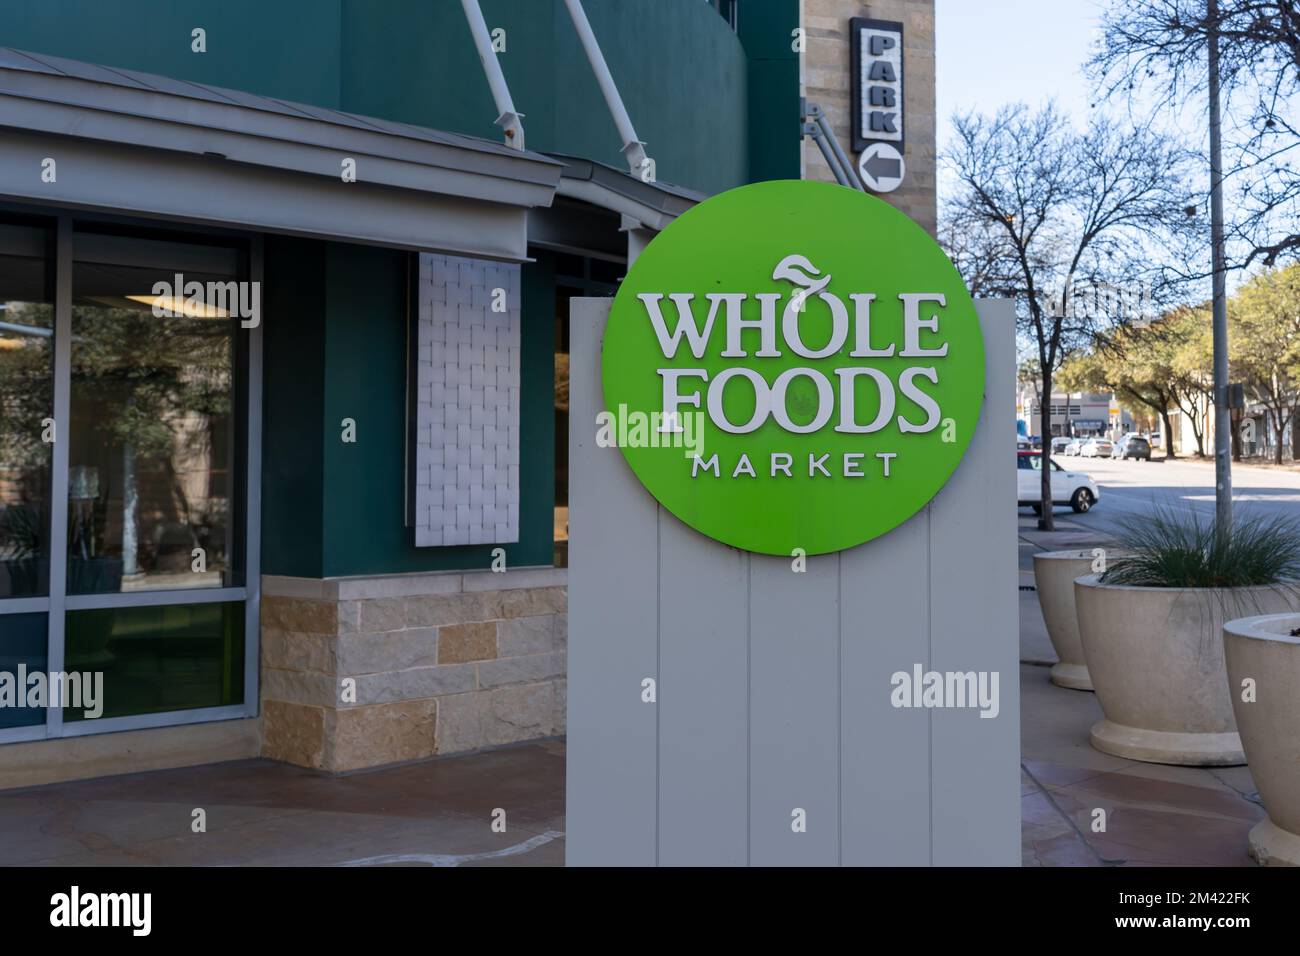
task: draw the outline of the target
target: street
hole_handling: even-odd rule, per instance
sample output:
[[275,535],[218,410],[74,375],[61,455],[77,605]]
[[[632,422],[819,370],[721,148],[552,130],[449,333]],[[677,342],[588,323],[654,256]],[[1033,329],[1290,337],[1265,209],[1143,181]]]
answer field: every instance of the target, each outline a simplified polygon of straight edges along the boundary
[[[1088,514],[1076,515],[1067,507],[1058,507],[1054,513],[1059,517],[1069,516],[1070,523],[1103,532],[1119,531],[1135,517],[1150,515],[1155,508],[1162,506],[1176,511],[1189,508],[1206,519],[1212,519],[1214,512],[1214,467],[1212,462],[1180,459],[1168,462],[1069,457],[1058,454],[1052,457],[1064,470],[1088,473],[1098,483],[1101,494],[1097,504]],[[1234,513],[1238,515],[1262,511],[1282,513],[1300,520],[1300,472],[1235,463],[1232,472],[1234,492]]]

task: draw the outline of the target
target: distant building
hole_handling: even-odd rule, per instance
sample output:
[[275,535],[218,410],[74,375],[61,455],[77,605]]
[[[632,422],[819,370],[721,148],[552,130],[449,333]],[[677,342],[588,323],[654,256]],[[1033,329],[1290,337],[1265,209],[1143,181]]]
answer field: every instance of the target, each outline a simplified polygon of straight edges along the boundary
[[[1134,429],[1133,417],[1127,409],[1121,409],[1117,415],[1111,416],[1114,398],[1112,393],[1053,392],[1050,402],[1051,437],[1104,437],[1117,438]],[[1038,393],[1032,386],[1025,386],[1017,393],[1017,419],[1026,422],[1029,435],[1038,435],[1041,431],[1041,405]]]
[[[1234,457],[1275,459],[1278,437],[1276,432],[1273,412],[1263,403],[1251,402],[1236,416],[1237,437],[1235,441]],[[1194,455],[1198,450],[1192,418],[1180,410],[1171,416],[1175,431],[1175,449],[1179,454]],[[1199,416],[1199,426],[1202,436],[1202,447],[1205,454],[1213,455],[1215,436],[1214,409],[1211,404]],[[1295,459],[1294,418],[1293,412],[1283,426],[1281,439],[1283,459]]]

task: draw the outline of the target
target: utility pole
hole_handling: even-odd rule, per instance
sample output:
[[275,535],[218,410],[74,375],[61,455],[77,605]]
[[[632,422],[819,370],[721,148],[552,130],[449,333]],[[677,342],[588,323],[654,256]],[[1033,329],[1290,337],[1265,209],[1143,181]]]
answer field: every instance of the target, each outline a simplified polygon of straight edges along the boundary
[[1229,406],[1229,381],[1222,178],[1222,149],[1221,138],[1218,0],[1207,0],[1209,80],[1209,121],[1211,180],[1211,210],[1213,293],[1213,384],[1215,414],[1216,533],[1225,540],[1232,528],[1231,433],[1231,410]]

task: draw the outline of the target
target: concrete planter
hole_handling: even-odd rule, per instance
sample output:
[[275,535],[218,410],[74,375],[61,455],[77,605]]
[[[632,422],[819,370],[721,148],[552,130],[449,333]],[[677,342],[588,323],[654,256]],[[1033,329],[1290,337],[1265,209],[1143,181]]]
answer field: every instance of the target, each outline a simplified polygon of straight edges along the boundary
[[[1223,631],[1228,680],[1235,716],[1252,775],[1269,816],[1251,830],[1249,837],[1250,854],[1261,864],[1300,866],[1300,638],[1290,636],[1292,631],[1300,627],[1300,614],[1284,614],[1229,621]],[[1242,701],[1244,679],[1254,680],[1254,702]]]
[[1075,581],[1076,608],[1084,656],[1104,718],[1091,728],[1091,742],[1097,750],[1140,761],[1197,766],[1227,766],[1245,763],[1225,669],[1221,635],[1225,621],[1253,615],[1300,610],[1300,591],[1273,587],[1225,589],[1161,588],[1101,584],[1098,575],[1085,575]]
[[1092,550],[1068,550],[1033,554],[1036,593],[1052,645],[1060,661],[1051,668],[1050,678],[1053,683],[1067,688],[1091,691],[1093,687],[1086,664],[1079,635],[1076,611],[1074,581],[1077,577],[1091,573],[1095,557]]

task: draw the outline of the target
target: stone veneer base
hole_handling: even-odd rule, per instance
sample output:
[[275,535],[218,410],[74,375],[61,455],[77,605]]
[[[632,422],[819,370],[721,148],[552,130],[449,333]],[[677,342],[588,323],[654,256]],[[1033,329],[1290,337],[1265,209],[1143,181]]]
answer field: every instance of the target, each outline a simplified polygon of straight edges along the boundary
[[261,616],[261,701],[263,756],[315,769],[342,772],[563,735],[566,709],[567,574],[564,569],[540,568],[498,572],[437,573],[318,579],[263,576]]

